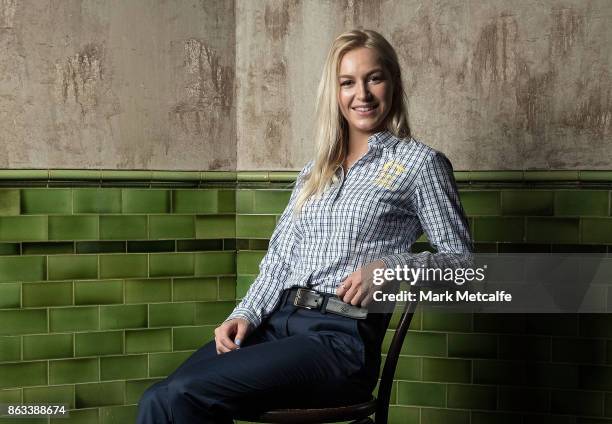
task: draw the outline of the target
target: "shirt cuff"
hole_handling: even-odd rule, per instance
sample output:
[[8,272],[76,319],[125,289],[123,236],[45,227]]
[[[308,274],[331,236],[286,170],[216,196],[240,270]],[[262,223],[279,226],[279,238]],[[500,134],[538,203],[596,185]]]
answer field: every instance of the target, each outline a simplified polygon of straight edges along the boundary
[[250,309],[244,308],[240,308],[236,307],[233,311],[224,321],[225,322],[237,318],[241,318],[246,320],[254,327],[252,328],[257,328],[261,323],[261,319],[254,313]]

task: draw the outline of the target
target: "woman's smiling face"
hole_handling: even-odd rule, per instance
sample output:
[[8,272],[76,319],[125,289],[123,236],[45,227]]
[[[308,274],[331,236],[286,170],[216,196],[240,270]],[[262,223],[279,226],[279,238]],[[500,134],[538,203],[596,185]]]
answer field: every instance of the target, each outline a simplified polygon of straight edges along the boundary
[[351,50],[342,57],[338,74],[339,89],[338,94],[338,102],[341,112],[348,124],[350,132],[358,132],[370,135],[382,129],[386,117],[391,107],[393,89],[390,75],[383,65],[376,50],[364,47]]

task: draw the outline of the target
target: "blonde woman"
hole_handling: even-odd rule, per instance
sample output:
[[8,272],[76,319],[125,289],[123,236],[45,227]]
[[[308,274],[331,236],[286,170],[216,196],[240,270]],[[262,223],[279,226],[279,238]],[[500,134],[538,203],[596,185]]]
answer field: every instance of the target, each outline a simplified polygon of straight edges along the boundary
[[[396,53],[384,37],[373,30],[354,30],[340,35],[334,42],[327,57],[318,91],[316,110],[316,156],[300,173],[289,202],[271,238],[268,251],[260,265],[260,272],[243,299],[226,320],[215,331],[215,339],[198,350],[170,376],[147,390],[140,401],[138,423],[228,423],[239,413],[286,407],[319,407],[355,403],[369,399],[378,378],[382,338],[389,323],[389,314],[367,313],[373,269],[401,266],[457,267],[469,264],[472,248],[466,217],[460,203],[450,163],[444,155],[410,137],[400,69]],[[437,252],[410,253],[410,247],[424,231]]]

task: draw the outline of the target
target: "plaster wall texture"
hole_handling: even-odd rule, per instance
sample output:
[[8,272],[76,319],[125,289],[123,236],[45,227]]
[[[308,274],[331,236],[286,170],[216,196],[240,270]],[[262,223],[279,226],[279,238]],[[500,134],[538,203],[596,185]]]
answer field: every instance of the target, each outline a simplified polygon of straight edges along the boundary
[[221,169],[235,169],[234,57],[235,25],[233,1],[195,0],[155,1],[151,0],[0,0],[0,129],[3,141],[0,145],[0,168]]
[[315,94],[325,54],[335,36],[352,27],[376,28],[393,43],[401,59],[412,127],[414,136],[449,155],[456,170],[515,169],[611,169],[612,73],[612,2],[605,0],[468,0],[464,1],[416,0],[173,0],[0,0],[0,168],[79,168],[199,170],[299,170],[311,156]]
[[236,48],[238,169],[299,169],[312,155],[313,113],[317,85],[326,52],[337,33],[355,27],[371,28],[382,32],[397,50],[403,70],[403,79],[409,100],[410,123],[415,137],[448,154],[456,170],[519,169],[611,169],[612,73],[612,2],[605,0],[543,0],[539,1],[471,0],[464,1],[362,0],[316,1],[294,0],[237,0],[237,27]]

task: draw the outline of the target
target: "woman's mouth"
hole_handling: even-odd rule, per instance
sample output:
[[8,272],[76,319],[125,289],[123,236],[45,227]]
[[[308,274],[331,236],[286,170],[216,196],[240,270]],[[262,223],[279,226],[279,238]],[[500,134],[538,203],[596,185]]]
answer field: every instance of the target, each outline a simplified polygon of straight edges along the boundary
[[375,109],[379,106],[377,105],[371,105],[367,106],[363,106],[353,107],[353,110],[357,112],[358,115],[362,116],[366,116],[374,114]]

